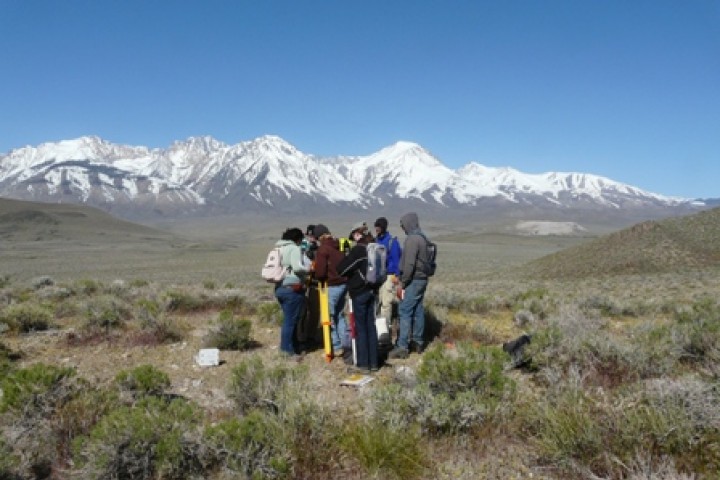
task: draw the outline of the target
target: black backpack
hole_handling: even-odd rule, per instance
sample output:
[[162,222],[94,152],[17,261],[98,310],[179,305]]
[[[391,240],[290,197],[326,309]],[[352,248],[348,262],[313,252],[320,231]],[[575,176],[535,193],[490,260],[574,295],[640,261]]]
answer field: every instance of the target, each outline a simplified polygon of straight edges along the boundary
[[419,258],[420,262],[423,263],[422,271],[429,277],[434,275],[436,270],[437,245],[433,242],[428,239],[424,234],[418,232],[418,235],[422,236],[426,243],[427,262]]

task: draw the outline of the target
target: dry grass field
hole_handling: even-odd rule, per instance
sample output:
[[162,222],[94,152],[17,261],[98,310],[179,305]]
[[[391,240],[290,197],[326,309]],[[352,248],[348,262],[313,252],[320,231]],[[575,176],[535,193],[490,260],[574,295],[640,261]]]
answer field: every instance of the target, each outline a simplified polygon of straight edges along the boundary
[[[555,236],[514,235],[508,228],[430,223],[426,227],[439,247],[437,275],[432,280],[426,300],[432,345],[422,354],[388,363],[366,387],[340,387],[347,373],[341,361],[326,362],[320,350],[309,350],[299,364],[278,354],[280,315],[269,286],[259,279],[259,270],[269,247],[288,224],[261,218],[212,218],[146,227],[119,221],[93,209],[0,202],[0,478],[110,478],[475,479],[712,479],[720,477],[720,278],[717,211],[635,227],[609,235]],[[193,357],[205,346],[221,346],[221,366],[199,368]],[[501,346],[525,332],[532,341],[513,358]],[[325,223],[340,236],[355,219],[330,218]],[[617,270],[625,252],[632,252],[632,268]]]

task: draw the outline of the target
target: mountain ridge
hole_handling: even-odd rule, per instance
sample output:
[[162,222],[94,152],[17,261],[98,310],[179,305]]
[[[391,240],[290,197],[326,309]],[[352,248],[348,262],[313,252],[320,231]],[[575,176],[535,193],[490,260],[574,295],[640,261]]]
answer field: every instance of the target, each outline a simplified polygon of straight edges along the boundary
[[122,213],[152,213],[166,216],[269,209],[290,212],[303,207],[365,209],[395,205],[471,210],[486,205],[510,208],[521,206],[549,209],[581,209],[703,208],[703,204],[650,192],[600,176],[573,172],[524,173],[510,167],[494,168],[472,162],[456,170],[450,169],[419,144],[402,140],[367,156],[322,157],[304,153],[277,135],[266,135],[230,146],[208,135],[175,142],[165,149],[114,144],[95,136],[19,148],[0,156],[0,196],[17,199],[88,204]]

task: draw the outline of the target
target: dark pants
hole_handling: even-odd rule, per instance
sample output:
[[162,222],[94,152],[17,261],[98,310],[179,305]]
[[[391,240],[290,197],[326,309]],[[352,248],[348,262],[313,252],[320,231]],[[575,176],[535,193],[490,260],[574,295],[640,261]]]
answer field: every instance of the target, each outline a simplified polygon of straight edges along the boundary
[[319,294],[317,282],[312,282],[307,290],[306,301],[299,323],[296,329],[296,340],[303,346],[309,348],[322,344],[322,333],[320,321],[319,304]]
[[375,296],[372,291],[368,291],[351,298],[353,305],[356,329],[356,351],[357,367],[362,368],[371,368],[375,369],[379,367],[377,330],[375,323]]
[[294,342],[295,329],[300,319],[305,298],[304,290],[297,292],[290,288],[281,286],[275,289],[275,295],[280,305],[284,315],[283,323],[281,328],[280,349],[283,352],[291,355],[296,353]]

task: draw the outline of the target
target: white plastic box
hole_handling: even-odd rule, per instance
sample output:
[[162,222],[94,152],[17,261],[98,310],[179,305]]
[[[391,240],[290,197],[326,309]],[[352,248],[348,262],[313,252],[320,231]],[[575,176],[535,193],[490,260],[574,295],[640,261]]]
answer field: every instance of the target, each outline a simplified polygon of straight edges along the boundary
[[200,349],[198,353],[195,358],[196,363],[200,366],[218,366],[220,362],[219,355],[220,351],[216,348],[210,348],[208,349]]

